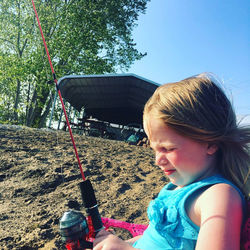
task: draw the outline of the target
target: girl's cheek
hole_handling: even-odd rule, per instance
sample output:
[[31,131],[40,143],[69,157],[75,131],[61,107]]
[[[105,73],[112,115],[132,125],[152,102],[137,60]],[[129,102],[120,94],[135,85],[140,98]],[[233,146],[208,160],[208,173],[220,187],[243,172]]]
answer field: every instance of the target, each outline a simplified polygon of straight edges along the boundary
[[169,161],[174,164],[178,164],[178,163],[181,159],[180,158],[176,153],[172,152],[173,153],[169,153],[168,156]]

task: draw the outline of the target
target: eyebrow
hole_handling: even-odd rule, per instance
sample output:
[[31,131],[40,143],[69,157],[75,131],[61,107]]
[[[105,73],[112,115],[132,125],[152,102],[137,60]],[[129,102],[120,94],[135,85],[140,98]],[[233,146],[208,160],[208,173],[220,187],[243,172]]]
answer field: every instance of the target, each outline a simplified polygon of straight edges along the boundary
[[[154,149],[153,145],[155,144],[153,143],[150,141],[149,140],[149,145],[151,149]],[[162,143],[161,143],[157,145],[160,145],[158,146],[162,147]]]

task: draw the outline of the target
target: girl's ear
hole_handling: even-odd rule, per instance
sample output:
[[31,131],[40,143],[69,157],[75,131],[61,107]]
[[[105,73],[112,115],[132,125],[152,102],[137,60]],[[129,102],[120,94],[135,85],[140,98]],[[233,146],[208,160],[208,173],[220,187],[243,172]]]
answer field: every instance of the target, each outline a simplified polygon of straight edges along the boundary
[[207,154],[208,153],[210,155],[212,155],[217,152],[218,148],[218,145],[214,144],[208,144]]

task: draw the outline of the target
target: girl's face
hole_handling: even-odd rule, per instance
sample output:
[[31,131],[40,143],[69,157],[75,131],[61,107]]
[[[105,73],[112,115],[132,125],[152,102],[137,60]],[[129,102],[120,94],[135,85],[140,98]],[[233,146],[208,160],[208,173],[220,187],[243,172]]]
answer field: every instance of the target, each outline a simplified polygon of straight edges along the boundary
[[150,141],[150,145],[155,153],[155,162],[165,173],[172,183],[180,187],[212,175],[216,172],[214,164],[215,153],[217,150],[217,146],[213,145],[210,146],[206,143],[201,143],[193,140],[187,137],[184,137],[165,125],[162,120],[154,118],[149,118],[145,131]]

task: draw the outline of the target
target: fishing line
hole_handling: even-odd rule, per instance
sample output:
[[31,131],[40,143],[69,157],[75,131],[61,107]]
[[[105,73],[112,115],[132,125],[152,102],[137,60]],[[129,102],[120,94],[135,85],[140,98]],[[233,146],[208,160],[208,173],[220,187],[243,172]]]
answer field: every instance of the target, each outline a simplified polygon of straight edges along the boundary
[[32,0],[33,7],[36,17],[40,31],[43,41],[43,42],[46,52],[49,62],[53,77],[56,87],[61,103],[64,114],[68,128],[75,153],[78,163],[78,164],[81,174],[83,181],[85,181],[85,175],[84,175],[82,167],[77,150],[74,139],[70,124],[68,118],[65,107],[62,97],[61,92],[58,86],[58,81],[57,81],[55,72],[53,66],[50,56],[45,39],[40,22],[37,11],[35,5],[34,1]]
[[[73,210],[70,210],[64,214],[60,221],[60,231],[63,239],[66,243],[67,249],[75,250],[82,249],[86,249],[93,248],[93,243],[88,241],[91,237],[93,238],[100,231],[104,228],[98,208],[98,206],[93,187],[90,180],[86,180],[84,175],[76,147],[68,118],[65,107],[58,84],[53,66],[51,60],[45,39],[43,33],[36,8],[33,0],[32,1],[34,10],[46,52],[49,62],[53,77],[56,87],[62,106],[63,111],[65,116],[71,139],[74,149],[83,181],[79,185],[81,193],[83,203],[88,215],[88,222],[84,216]],[[77,217],[77,220],[72,224],[72,220]],[[89,226],[87,227],[83,226],[83,223]],[[82,248],[77,247],[81,246]]]

